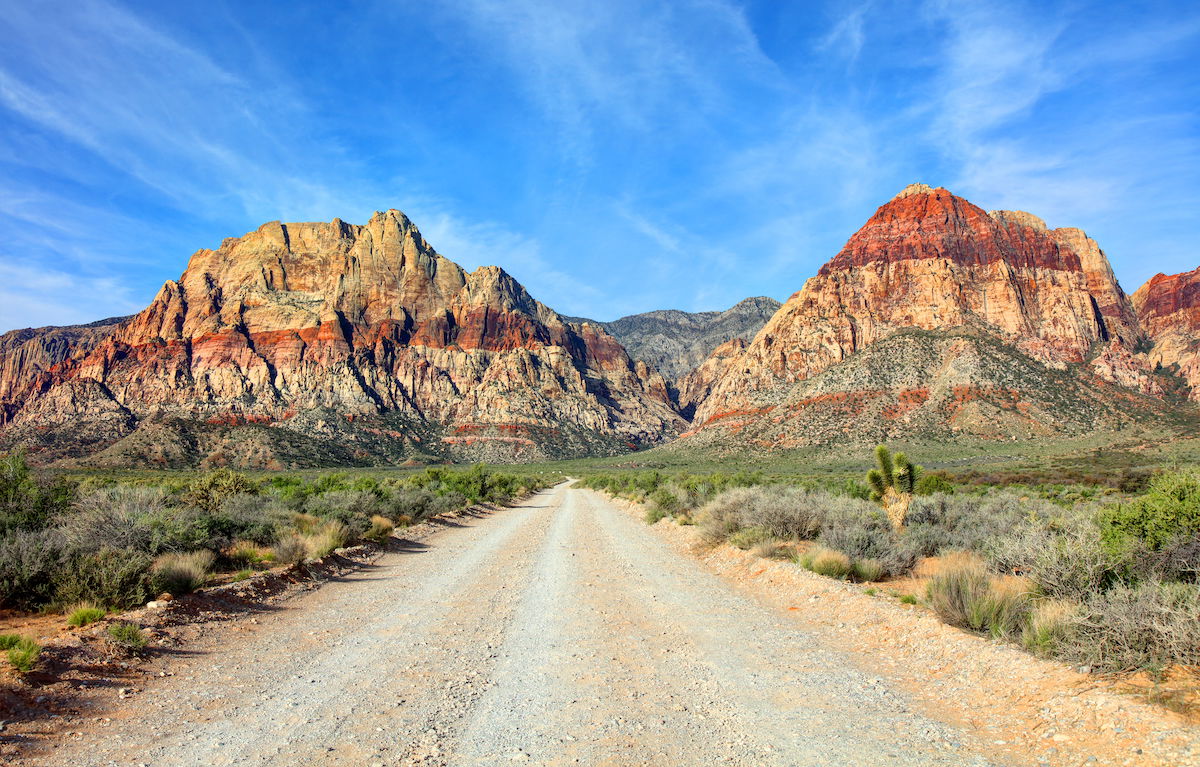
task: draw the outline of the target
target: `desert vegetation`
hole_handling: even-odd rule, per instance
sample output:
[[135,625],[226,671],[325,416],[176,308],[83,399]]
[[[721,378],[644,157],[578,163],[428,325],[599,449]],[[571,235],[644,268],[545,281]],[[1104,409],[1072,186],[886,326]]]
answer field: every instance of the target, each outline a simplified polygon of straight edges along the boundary
[[905,585],[922,584],[919,593],[891,592],[909,603],[922,603],[949,624],[1020,645],[1031,652],[1106,671],[1161,670],[1200,664],[1200,470],[1163,471],[1127,484],[1131,492],[1115,494],[1060,490],[1045,493],[1023,485],[956,484],[945,475],[923,472],[902,455],[880,447],[864,484],[852,480],[820,486],[785,480],[766,481],[761,474],[666,475],[659,473],[594,475],[584,484],[645,503],[648,523],[664,518],[697,525],[704,540],[713,545],[727,543],[765,556],[788,557],[802,567],[828,577],[869,584],[904,578]]
[[[309,478],[283,474],[260,478],[224,469],[194,475],[120,481],[92,476],[70,479],[42,476],[31,470],[21,454],[0,456],[0,608],[23,611],[51,610],[64,612],[71,626],[84,626],[104,618],[109,613],[141,604],[164,592],[178,597],[212,582],[246,578],[255,571],[324,556],[341,547],[362,541],[384,542],[399,528],[476,503],[503,503],[549,483],[540,476],[496,473],[479,466],[467,469],[434,468],[384,479],[339,472]],[[14,665],[32,663],[37,653],[15,640],[9,652]],[[130,646],[130,635],[113,636],[114,641]]]

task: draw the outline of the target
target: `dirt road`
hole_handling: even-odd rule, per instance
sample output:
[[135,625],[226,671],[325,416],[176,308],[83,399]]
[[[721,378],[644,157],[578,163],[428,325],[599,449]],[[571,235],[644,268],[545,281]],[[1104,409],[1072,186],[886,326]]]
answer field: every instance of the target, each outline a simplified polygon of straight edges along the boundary
[[991,765],[985,748],[955,728],[928,718],[884,677],[855,666],[838,648],[821,644],[786,615],[754,601],[665,544],[650,529],[594,492],[558,486],[510,509],[439,532],[414,551],[388,554],[374,567],[294,601],[286,609],[202,642],[190,657],[169,661],[173,674],[149,685],[117,712],[111,724],[100,724],[31,763],[62,765],[488,765],[520,763],[554,765]]

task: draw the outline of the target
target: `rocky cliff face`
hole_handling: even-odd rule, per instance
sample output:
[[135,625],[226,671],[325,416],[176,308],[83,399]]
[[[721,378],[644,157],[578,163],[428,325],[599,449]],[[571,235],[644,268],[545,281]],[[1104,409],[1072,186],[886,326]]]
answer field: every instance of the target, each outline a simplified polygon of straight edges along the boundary
[[662,310],[627,316],[601,325],[627,349],[632,357],[646,361],[675,386],[682,386],[682,378],[702,364],[716,348],[735,338],[751,339],[782,305],[770,297],[754,297],[745,299],[725,311],[692,313],[675,310]]
[[729,371],[730,366],[746,349],[749,343],[739,336],[715,348],[706,360],[679,381],[676,402],[682,416],[689,420],[693,418],[698,407],[709,397],[716,386]]
[[1133,303],[1141,323],[1153,344],[1147,356],[1152,363],[1168,368],[1175,367],[1190,387],[1189,397],[1194,400],[1200,400],[1200,268],[1189,272],[1173,275],[1157,274],[1133,294]]
[[46,360],[50,365],[15,361],[2,369],[9,441],[51,433],[63,438],[81,422],[103,421],[114,440],[151,422],[287,428],[307,439],[361,443],[361,461],[418,452],[473,458],[522,459],[615,450],[655,442],[674,434],[681,422],[660,387],[647,386],[620,344],[596,324],[571,324],[533,298],[501,268],[484,267],[470,274],[433,250],[409,219],[395,210],[377,214],[364,226],[332,223],[266,224],[255,231],[194,254],[180,281],[168,281],[146,310]]
[[[1084,374],[1149,393],[1160,392],[1159,384],[1133,351],[1146,340],[1133,309],[1097,244],[1078,229],[1048,229],[1042,220],[1028,213],[1004,211],[987,212],[943,189],[914,184],[883,206],[811,280],[787,302],[738,357],[696,412],[696,425],[721,423],[725,414],[750,412],[785,401],[789,390],[903,330],[943,331],[963,328],[970,337],[994,339],[1049,371],[1082,366]],[[952,353],[926,355],[934,366],[924,371],[929,383],[952,372],[937,365],[961,366]],[[792,418],[779,412],[771,418]]]

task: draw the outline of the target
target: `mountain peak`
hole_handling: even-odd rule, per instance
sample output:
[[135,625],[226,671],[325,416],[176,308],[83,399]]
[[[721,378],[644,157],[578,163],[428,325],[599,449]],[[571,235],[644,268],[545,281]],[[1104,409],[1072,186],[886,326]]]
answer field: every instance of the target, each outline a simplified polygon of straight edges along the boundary
[[[916,195],[934,193],[935,189],[924,183],[913,183],[908,185],[892,198],[893,201]],[[940,186],[938,189],[942,189]]]

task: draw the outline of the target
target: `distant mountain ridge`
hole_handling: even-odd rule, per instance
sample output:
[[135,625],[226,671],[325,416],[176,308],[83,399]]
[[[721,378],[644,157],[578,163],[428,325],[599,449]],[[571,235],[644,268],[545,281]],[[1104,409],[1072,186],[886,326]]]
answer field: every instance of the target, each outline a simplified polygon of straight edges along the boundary
[[610,322],[597,322],[580,318],[568,318],[574,321],[592,322],[602,327],[624,345],[632,357],[646,361],[674,384],[703,363],[716,348],[738,337],[749,341],[783,304],[770,297],[750,297],[723,311],[689,312],[678,310],[659,310],[626,316]]

